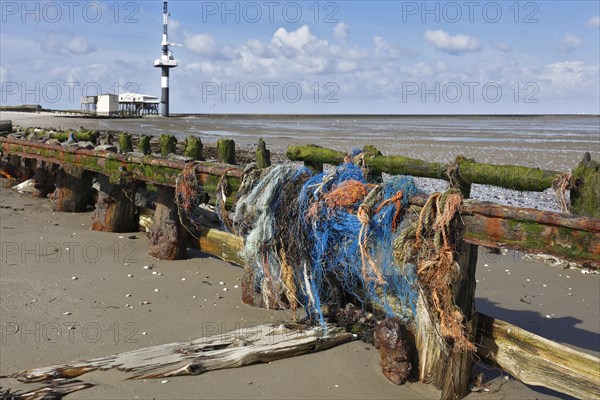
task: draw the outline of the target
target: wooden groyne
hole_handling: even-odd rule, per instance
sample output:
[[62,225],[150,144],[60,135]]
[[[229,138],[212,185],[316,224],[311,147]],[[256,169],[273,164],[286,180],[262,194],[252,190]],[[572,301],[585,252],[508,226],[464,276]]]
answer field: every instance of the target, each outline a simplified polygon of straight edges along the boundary
[[[450,164],[434,163],[402,157],[384,157],[375,148],[367,148],[355,157],[332,150],[311,146],[289,148],[287,154],[292,161],[304,161],[311,168],[320,169],[324,164],[357,163],[375,180],[383,173],[420,176],[446,180],[465,197],[460,206],[460,219],[464,227],[464,241],[468,244],[456,255],[461,272],[452,284],[455,290],[455,302],[464,317],[470,340],[477,344],[476,353],[527,383],[544,386],[580,398],[600,397],[597,383],[600,378],[600,360],[557,344],[506,323],[476,312],[474,305],[477,246],[513,249],[532,253],[551,254],[596,269],[600,269],[600,220],[596,214],[600,206],[597,194],[598,165],[586,156],[578,168],[570,173],[476,163],[463,157]],[[100,185],[92,225],[93,229],[105,231],[127,231],[135,228],[142,220],[150,241],[149,253],[160,259],[176,259],[184,257],[188,245],[198,246],[204,252],[242,266],[245,262],[238,256],[245,239],[209,226],[200,227],[197,237],[192,237],[182,224],[176,199],[181,179],[192,179],[210,198],[209,202],[233,206],[246,176],[243,166],[233,165],[237,160],[234,141],[222,140],[217,145],[218,162],[198,161],[202,156],[202,142],[190,137],[181,147],[186,155],[173,155],[179,145],[173,136],[161,135],[159,152],[151,154],[149,137],[134,138],[123,132],[118,139],[118,146],[107,144],[85,148],[77,147],[77,134],[69,134],[64,144],[39,142],[1,136],[2,168],[22,180],[33,178],[38,195],[44,196],[50,192],[55,211],[86,211],[94,174]],[[433,325],[425,328],[418,339],[419,361],[418,376],[421,381],[432,383],[441,390],[443,398],[461,398],[467,393],[474,350],[453,348],[449,351],[439,343]],[[539,191],[552,187],[571,191],[572,214],[513,207],[468,199],[472,183],[491,184],[512,189]],[[154,193],[156,206],[154,211],[136,206],[132,199],[141,190]],[[417,215],[427,206],[429,196],[415,195],[408,198],[413,214]],[[262,139],[257,145],[256,160],[263,168],[270,166],[270,155]],[[47,186],[53,179],[55,188]],[[509,356],[515,351],[519,357]]]

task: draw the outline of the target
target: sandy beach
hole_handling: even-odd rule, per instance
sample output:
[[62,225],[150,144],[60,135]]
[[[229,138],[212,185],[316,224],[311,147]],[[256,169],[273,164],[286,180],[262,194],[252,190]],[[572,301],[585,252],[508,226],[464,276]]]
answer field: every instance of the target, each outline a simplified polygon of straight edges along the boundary
[[[118,234],[91,231],[90,212],[76,214],[52,212],[49,199],[37,199],[10,189],[4,179],[0,193],[0,240],[2,248],[0,271],[0,375],[82,359],[94,358],[155,345],[194,339],[268,322],[290,321],[292,314],[250,307],[242,303],[240,285],[243,269],[189,250],[189,259],[180,261],[159,261],[148,256],[146,232]],[[211,372],[195,377],[170,378],[164,383],[159,380],[125,381],[125,375],[115,371],[89,373],[83,379],[97,385],[67,398],[104,399],[142,398],[273,399],[325,398],[354,399],[440,398],[433,386],[416,383],[396,387],[381,374],[379,352],[367,343],[355,341],[326,351],[260,365]],[[476,304],[478,311],[501,319],[547,338],[595,356],[600,356],[600,303],[599,276],[586,270],[566,270],[530,261],[521,253],[491,254],[480,247],[477,274]],[[469,399],[537,398],[571,398],[545,389],[526,386],[496,368],[480,364],[475,367],[490,379],[487,393],[471,393]],[[106,120],[74,119],[37,114],[3,112],[1,119],[11,118],[16,125],[70,128],[80,127],[106,129]],[[474,185],[473,198],[503,202],[513,201],[515,205],[555,210],[557,206],[552,192],[519,194],[512,200],[507,200],[507,195],[479,185]],[[545,159],[547,168],[577,165],[580,149],[576,145]],[[481,151],[489,162],[523,160],[518,152],[493,152],[482,146]],[[0,379],[2,389],[24,390],[35,388],[12,379]],[[121,121],[111,120],[111,129],[128,129],[141,120]],[[267,142],[276,151],[282,151],[289,140],[273,138]],[[452,147],[440,146],[429,157],[442,157],[456,150]],[[241,146],[252,147],[259,136],[241,136]],[[428,145],[422,143],[416,153],[425,152]]]
[[[4,188],[0,193],[2,260],[0,272],[0,295],[2,332],[0,374],[6,375],[20,370],[103,356],[153,345],[185,340],[267,322],[290,320],[292,314],[248,307],[241,302],[239,285],[242,269],[214,259],[192,254],[189,260],[167,262],[154,260],[147,255],[145,233],[115,234],[90,231],[90,214],[53,213],[49,201]],[[170,378],[165,384],[158,380],[124,381],[124,375],[117,372],[95,372],[83,377],[98,386],[73,394],[72,398],[101,399],[145,398],[254,398],[269,399],[290,398],[378,398],[436,398],[440,395],[430,386],[417,383],[395,386],[381,374],[378,353],[371,345],[355,341],[330,350],[261,365],[211,372],[195,377]],[[561,343],[597,356],[600,352],[598,311],[600,304],[598,276],[524,261],[519,253],[510,252],[505,255],[479,254],[477,305],[479,311],[495,316]],[[468,398],[569,398],[543,389],[532,389],[490,367],[478,366],[492,378],[490,387],[495,393],[473,393]],[[2,388],[25,389],[23,385],[12,379],[1,379]],[[151,271],[144,265],[156,266]]]

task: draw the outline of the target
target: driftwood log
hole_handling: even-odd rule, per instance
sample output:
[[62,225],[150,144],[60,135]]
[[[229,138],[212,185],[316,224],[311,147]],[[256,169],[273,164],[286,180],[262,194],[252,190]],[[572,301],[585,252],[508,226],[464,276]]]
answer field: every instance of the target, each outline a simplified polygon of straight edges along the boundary
[[352,340],[353,335],[340,328],[331,325],[327,326],[327,332],[321,327],[288,324],[266,324],[218,334],[186,342],[164,344],[90,360],[23,371],[7,376],[23,383],[37,383],[41,382],[50,388],[58,382],[71,382],[89,372],[115,370],[127,373],[129,379],[152,379],[188,375],[198,375],[215,370],[239,367],[259,363],[265,363],[327,349]]

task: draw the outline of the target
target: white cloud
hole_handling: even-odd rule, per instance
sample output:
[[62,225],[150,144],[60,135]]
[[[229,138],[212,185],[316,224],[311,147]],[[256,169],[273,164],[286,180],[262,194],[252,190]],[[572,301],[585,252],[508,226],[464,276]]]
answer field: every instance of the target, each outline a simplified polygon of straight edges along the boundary
[[339,39],[342,40],[346,38],[348,33],[349,28],[348,24],[344,23],[345,22],[340,22],[335,26],[334,31],[334,36]]
[[597,66],[591,66],[581,61],[564,61],[543,66],[537,74],[537,78],[547,83],[550,89],[556,91],[564,89],[570,90],[576,88],[583,89],[581,88],[597,87],[597,83],[599,79],[600,68]]
[[594,16],[590,18],[588,22],[588,26],[589,24],[590,26],[600,28],[600,16]]
[[91,53],[96,51],[96,47],[88,42],[86,38],[80,35],[73,38],[67,43],[66,47],[68,51],[72,54],[77,55],[83,55]]
[[373,39],[373,43],[375,44],[375,56],[380,59],[386,59],[393,60],[398,58],[398,51],[394,48],[383,38],[379,36],[375,36]]
[[281,27],[275,32],[272,38],[271,43],[276,47],[282,48],[283,47],[287,47],[299,50],[310,43],[313,45],[317,43],[327,45],[326,41],[317,40],[315,36],[311,33],[308,25],[304,25],[295,31],[288,32],[285,28]]
[[211,35],[207,33],[202,33],[194,35],[190,35],[186,33],[184,41],[184,47],[197,54],[202,55],[210,55],[214,53],[216,49],[215,42]]
[[449,33],[442,30],[427,30],[424,35],[425,39],[430,43],[438,50],[455,55],[471,51],[480,51],[480,46],[478,40],[467,35],[460,34],[452,36]]
[[567,53],[575,50],[580,47],[582,43],[582,39],[574,35],[569,34],[565,34],[558,45],[556,47],[558,51]]

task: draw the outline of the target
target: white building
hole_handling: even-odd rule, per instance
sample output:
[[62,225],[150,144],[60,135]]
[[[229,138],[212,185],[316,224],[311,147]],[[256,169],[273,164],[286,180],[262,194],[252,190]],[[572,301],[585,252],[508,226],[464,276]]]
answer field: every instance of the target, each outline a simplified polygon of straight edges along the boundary
[[136,116],[143,115],[158,115],[158,110],[160,102],[158,98],[150,95],[129,92],[118,95],[112,94],[104,94],[96,96],[85,96],[81,98],[81,104],[82,110],[94,112],[98,115],[106,116],[121,115],[132,115]]
[[97,115],[102,115],[106,116],[115,115],[119,113],[119,100],[117,95],[111,94],[103,94],[98,96],[98,99],[96,105],[96,111]]

